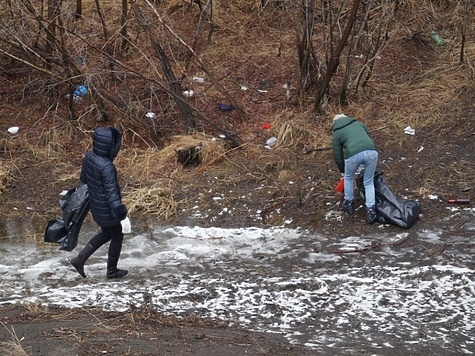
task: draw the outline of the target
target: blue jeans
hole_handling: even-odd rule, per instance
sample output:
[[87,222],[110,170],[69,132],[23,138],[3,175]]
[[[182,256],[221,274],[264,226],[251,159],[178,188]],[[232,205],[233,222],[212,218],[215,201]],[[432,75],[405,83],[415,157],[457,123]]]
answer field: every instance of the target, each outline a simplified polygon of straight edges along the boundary
[[376,169],[378,158],[378,152],[374,150],[367,150],[356,154],[345,160],[344,187],[344,200],[354,201],[354,181],[356,172],[360,165],[364,165],[364,176],[365,198],[365,203],[366,207],[373,207],[375,203],[374,176]]

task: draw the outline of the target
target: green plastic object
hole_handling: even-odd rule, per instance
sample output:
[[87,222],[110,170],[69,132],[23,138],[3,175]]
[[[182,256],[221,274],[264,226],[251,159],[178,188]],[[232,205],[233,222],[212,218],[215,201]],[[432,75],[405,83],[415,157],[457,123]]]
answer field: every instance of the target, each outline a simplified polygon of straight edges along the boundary
[[437,46],[442,46],[443,44],[443,42],[439,35],[434,31],[431,31],[430,36],[431,34],[432,39],[433,39]]

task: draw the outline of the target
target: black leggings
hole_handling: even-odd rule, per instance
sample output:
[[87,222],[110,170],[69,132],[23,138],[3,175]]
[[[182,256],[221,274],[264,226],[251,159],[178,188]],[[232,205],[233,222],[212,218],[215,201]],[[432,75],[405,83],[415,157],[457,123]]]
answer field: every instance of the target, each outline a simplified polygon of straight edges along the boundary
[[113,258],[119,258],[121,252],[123,240],[122,226],[120,224],[112,227],[101,227],[101,231],[92,238],[88,243],[96,250],[105,244],[110,241],[108,252],[108,257]]

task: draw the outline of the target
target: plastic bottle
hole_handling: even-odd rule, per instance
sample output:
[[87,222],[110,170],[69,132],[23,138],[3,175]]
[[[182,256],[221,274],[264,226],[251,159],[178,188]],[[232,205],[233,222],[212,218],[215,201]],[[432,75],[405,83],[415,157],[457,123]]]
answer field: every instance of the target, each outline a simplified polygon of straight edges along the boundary
[[449,198],[448,203],[465,204],[469,204],[470,203],[470,199],[467,199],[463,198],[461,199],[450,199]]
[[442,46],[443,44],[443,42],[439,35],[434,31],[431,31],[430,36],[431,34],[432,39],[433,39],[437,46]]

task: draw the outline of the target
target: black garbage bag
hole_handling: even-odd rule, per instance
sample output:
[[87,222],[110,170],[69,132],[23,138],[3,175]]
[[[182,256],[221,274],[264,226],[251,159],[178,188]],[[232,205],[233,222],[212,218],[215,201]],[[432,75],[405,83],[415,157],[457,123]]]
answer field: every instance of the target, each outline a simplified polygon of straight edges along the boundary
[[68,190],[66,194],[61,198],[59,203],[63,213],[61,218],[54,219],[49,221],[46,228],[44,239],[45,242],[52,242],[60,244],[60,250],[71,251],[77,246],[79,233],[83,222],[89,210],[89,197],[87,185],[83,184],[75,188]]
[[55,243],[66,236],[68,232],[62,218],[58,218],[49,221],[46,228],[44,239],[45,242],[53,242]]
[[[421,210],[421,206],[419,202],[414,200],[409,200],[399,197],[392,191],[383,177],[383,172],[377,171],[374,176],[374,181],[376,200],[376,210],[379,223],[387,223],[399,226],[405,228],[411,228],[416,222]],[[362,171],[357,180],[357,187],[362,198],[365,199],[364,178],[364,172]]]

